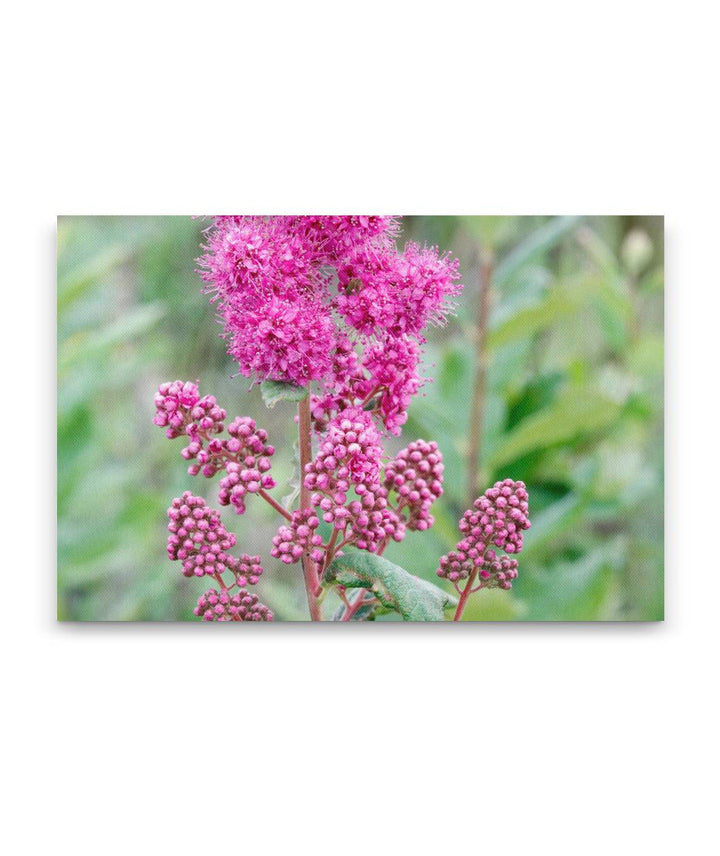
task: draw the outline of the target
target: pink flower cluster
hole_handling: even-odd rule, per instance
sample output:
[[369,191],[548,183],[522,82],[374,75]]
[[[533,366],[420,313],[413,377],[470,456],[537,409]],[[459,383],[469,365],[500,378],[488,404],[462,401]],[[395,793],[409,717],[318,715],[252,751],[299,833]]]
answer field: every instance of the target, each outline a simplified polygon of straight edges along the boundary
[[507,553],[519,553],[523,545],[523,531],[531,526],[528,515],[528,494],[524,483],[506,479],[496,482],[493,487],[486,490],[484,495],[475,501],[473,510],[466,511],[459,525],[460,531],[464,534],[467,541],[474,546],[481,544],[486,545],[493,544]]
[[487,548],[494,545],[507,553],[519,553],[523,545],[523,530],[530,528],[528,495],[524,482],[506,479],[498,482],[475,501],[473,509],[466,510],[459,523],[459,529],[464,537],[457,543],[456,548],[441,558],[437,574],[454,582],[468,578],[476,567],[481,579],[487,581],[486,588],[495,585],[504,588],[510,588],[511,581],[517,576],[517,563],[505,558],[498,560],[495,551]]
[[230,571],[234,578],[232,584],[221,591],[211,589],[200,597],[195,614],[205,620],[273,620],[272,612],[258,601],[258,596],[245,591],[245,586],[256,584],[263,572],[260,557],[243,554],[238,558],[229,553],[236,543],[236,537],[227,531],[220,519],[218,512],[208,507],[204,499],[187,491],[180,497],[174,499],[168,511],[169,522],[168,527],[169,533],[167,546],[169,559],[182,562],[182,574],[188,577],[212,575],[222,582],[222,573]]
[[[267,443],[268,437],[266,430],[257,428],[255,421],[248,417],[236,417],[227,428],[228,438],[211,437],[208,435],[223,432],[226,412],[218,407],[214,396],[206,396],[200,400],[197,384],[176,381],[171,384],[161,384],[155,399],[157,410],[154,422],[158,425],[170,425],[166,433],[172,438],[185,434],[191,441],[180,453],[187,460],[196,460],[188,469],[190,475],[201,473],[208,479],[223,469],[226,475],[220,481],[219,500],[222,505],[232,505],[238,515],[246,511],[245,499],[247,495],[274,488],[275,482],[269,472],[271,468],[270,460],[276,449]],[[173,423],[167,421],[171,416]]]
[[454,307],[453,298],[460,292],[458,262],[432,248],[410,243],[400,252],[394,244],[399,225],[396,217],[218,217],[207,231],[206,251],[199,261],[203,281],[224,322],[228,348],[243,375],[260,381],[271,379],[303,386],[317,380],[322,388],[311,400],[316,426],[321,428],[332,415],[369,399],[377,401],[373,411],[391,433],[397,434],[407,417],[407,406],[422,382],[418,372],[424,328],[431,323],[442,323]]
[[271,610],[260,602],[256,594],[242,590],[232,593],[226,589],[219,591],[215,589],[209,589],[199,599],[193,613],[204,621],[272,621],[274,616]]
[[252,585],[256,584],[263,572],[260,556],[251,556],[247,554],[242,554],[233,569],[237,585],[244,588],[248,585]]
[[308,554],[312,560],[318,562],[324,557],[321,548],[324,539],[316,532],[319,525],[319,520],[314,509],[294,510],[290,524],[281,526],[272,540],[273,546],[270,553],[274,558],[278,558],[286,564],[291,564],[299,561],[304,553]]
[[168,525],[169,534],[167,548],[169,558],[174,561],[182,561],[182,573],[187,577],[220,574],[227,570],[235,568],[237,561],[229,552],[236,544],[236,537],[226,530],[217,512],[207,506],[204,500],[186,491],[181,498],[174,498],[167,512],[170,521]]
[[[498,557],[494,550],[488,550],[479,568],[478,576],[481,581],[481,588],[500,588],[508,590],[512,587],[512,582],[518,575],[518,560],[506,556]],[[448,579],[454,583],[468,578],[476,565],[474,560],[467,555],[463,550],[452,551],[441,558],[438,575]]]
[[369,484],[377,482],[383,450],[378,432],[369,413],[357,408],[349,408],[330,423],[316,459],[306,467],[305,485],[310,489],[318,489],[332,495],[337,504],[343,504],[350,484]]
[[[384,476],[381,471],[382,449],[378,432],[369,413],[352,407],[330,421],[316,459],[306,466],[304,485],[311,493],[313,515],[301,520],[295,511],[291,525],[281,527],[273,540],[273,555],[288,563],[296,562],[307,552],[316,562],[322,559],[322,540],[315,532],[320,518],[333,526],[342,543],[352,545],[375,553],[390,540],[402,541],[407,529],[428,529],[434,522],[429,510],[433,500],[442,494],[442,458],[436,443],[414,442],[388,464]],[[394,509],[389,500],[389,491],[394,491],[399,506]]]
[[518,574],[518,560],[506,556],[498,557],[494,550],[489,550],[486,555],[486,559],[482,567],[479,572],[479,577],[486,582],[484,587],[497,587],[507,590],[511,589],[513,580],[517,578]]
[[424,531],[433,525],[434,519],[430,511],[433,501],[443,495],[442,487],[444,467],[441,453],[436,442],[429,442],[419,439],[410,444],[388,463],[385,469],[384,487],[392,494],[396,494],[399,501],[397,510],[406,517],[406,524],[409,529]]
[[458,277],[458,261],[446,256],[439,256],[436,248],[422,248],[411,241],[402,252],[358,244],[338,270],[339,286],[338,309],[345,317],[349,325],[362,334],[369,335],[384,331],[396,336],[407,334],[418,335],[428,323],[442,323],[455,306],[452,300],[461,290],[456,283]]
[[153,421],[155,425],[166,428],[166,437],[173,439],[179,436],[186,435],[192,439],[191,445],[197,444],[198,450],[202,447],[202,436],[221,432],[226,415],[225,411],[218,406],[214,396],[200,397],[197,383],[177,381],[160,384],[154,400],[156,411]]

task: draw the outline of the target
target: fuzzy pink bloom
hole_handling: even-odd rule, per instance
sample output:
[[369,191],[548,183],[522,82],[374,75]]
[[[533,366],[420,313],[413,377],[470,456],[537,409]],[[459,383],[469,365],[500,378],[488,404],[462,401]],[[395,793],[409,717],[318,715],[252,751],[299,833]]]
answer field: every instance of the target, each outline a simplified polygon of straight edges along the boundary
[[[350,340],[334,321],[337,313],[343,316],[352,330],[361,336],[413,336],[422,340],[422,330],[428,323],[441,323],[454,306],[453,297],[459,293],[458,261],[439,255],[437,250],[410,243],[399,253],[393,242],[399,226],[396,218],[364,216],[322,216],[318,217],[218,217],[207,233],[205,253],[199,261],[202,278],[224,322],[228,348],[244,376],[290,382],[303,386],[312,381],[330,382],[329,396],[349,381],[338,370],[335,358]],[[414,365],[408,369],[404,395],[416,384]],[[396,431],[401,423],[391,415]]]
[[328,306],[327,275],[321,268],[322,257],[313,243],[287,227],[287,218],[221,218],[209,232],[205,255],[200,260],[203,279],[225,322],[229,353],[237,360],[241,373],[261,380],[272,379],[303,385],[323,377],[329,368],[331,351],[337,330]]
[[374,393],[377,397],[376,410],[390,434],[399,435],[403,424],[408,420],[407,409],[423,381],[417,371],[421,350],[416,342],[405,336],[399,337],[387,337],[368,346],[363,354],[362,365],[369,375],[358,387],[358,395],[363,398]]
[[422,247],[410,241],[402,253],[392,250],[368,250],[362,247],[355,250],[338,272],[340,287],[338,307],[350,325],[363,334],[370,335],[382,332],[397,336],[406,334],[419,335],[429,323],[442,323],[455,308],[454,297],[460,293],[458,261],[438,254],[437,248]]
[[257,596],[242,589],[236,592],[232,592],[225,589],[219,591],[215,589],[208,589],[198,600],[197,606],[194,610],[195,615],[206,621],[272,621],[274,617],[272,611],[258,600]]
[[303,386],[312,380],[320,380],[328,374],[331,366],[331,353],[338,332],[331,314],[322,303],[301,293],[285,297],[271,295],[266,300],[247,305],[240,301],[227,308],[224,314],[229,332],[228,350],[238,363],[242,374],[262,380],[269,379],[288,382]]
[[298,235],[302,235],[306,242],[313,247],[319,260],[325,264],[335,266],[342,264],[349,254],[357,247],[377,246],[382,247],[390,246],[393,239],[399,231],[399,218],[382,216],[301,216],[285,218],[285,227]]

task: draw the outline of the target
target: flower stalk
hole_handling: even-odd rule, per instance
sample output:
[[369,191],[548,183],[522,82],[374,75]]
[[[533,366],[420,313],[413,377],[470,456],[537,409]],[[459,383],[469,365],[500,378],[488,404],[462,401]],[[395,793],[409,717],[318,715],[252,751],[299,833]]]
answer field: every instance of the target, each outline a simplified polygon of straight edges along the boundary
[[[392,217],[230,217],[215,217],[200,264],[207,291],[225,325],[225,339],[241,374],[263,385],[263,398],[269,407],[281,400],[297,402],[297,431],[300,463],[299,506],[288,510],[272,495],[274,446],[253,418],[239,415],[226,425],[227,413],[211,395],[201,396],[197,382],[175,381],[159,385],[154,420],[170,439],[183,437],[187,445],[181,451],[190,476],[219,477],[218,502],[243,516],[257,494],[283,518],[269,548],[272,559],[301,566],[310,620],[322,621],[322,602],[333,585],[345,607],[339,611],[339,621],[370,620],[376,616],[378,584],[383,586],[382,604],[408,620],[442,620],[451,601],[443,590],[380,557],[392,542],[402,541],[408,531],[422,532],[433,526],[432,504],[443,495],[443,458],[437,442],[416,439],[390,459],[384,446],[387,435],[400,435],[411,400],[425,381],[418,373],[428,324],[444,323],[461,291],[458,259],[411,242],[401,251],[394,242],[400,222]],[[487,381],[487,331],[494,260],[490,254],[481,258],[480,291],[476,321],[475,362],[467,468],[469,508],[459,524],[462,540],[439,563],[438,572],[460,595],[453,620],[461,620],[471,593],[492,586],[508,589],[517,574],[517,561],[496,555],[491,545],[509,554],[522,549],[522,530],[528,527],[526,486],[506,478],[477,499]],[[181,564],[183,576],[201,578],[220,586],[201,595],[194,613],[206,621],[271,621],[274,613],[245,587],[257,584],[263,572],[260,556],[235,555],[236,538],[204,499],[187,491],[168,508],[168,556]],[[356,554],[345,561],[350,567],[362,552],[360,578],[339,577],[337,558],[347,546]],[[321,535],[321,523],[331,526],[329,537]]]
[[[309,398],[308,396],[298,403],[298,435],[300,455],[300,512],[311,510],[311,502],[310,491],[306,486],[304,477],[306,465],[310,463],[312,458],[311,421]],[[321,608],[318,600],[319,584],[317,566],[315,562],[306,551],[301,558],[303,573],[311,621],[322,621]]]

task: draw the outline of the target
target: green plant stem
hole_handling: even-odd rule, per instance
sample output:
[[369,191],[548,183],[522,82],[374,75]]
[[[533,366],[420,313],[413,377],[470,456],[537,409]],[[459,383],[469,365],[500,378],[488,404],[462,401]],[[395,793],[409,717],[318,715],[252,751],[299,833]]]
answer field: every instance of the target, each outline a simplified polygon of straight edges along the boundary
[[[311,421],[309,395],[298,403],[298,429],[300,456],[300,509],[304,511],[311,508],[310,491],[305,487],[304,480],[305,467],[311,460],[312,455],[311,438]],[[316,621],[322,620],[320,606],[317,595],[319,588],[319,578],[316,564],[307,553],[301,558],[311,620]]]
[[488,353],[487,342],[488,317],[490,309],[491,284],[494,267],[494,259],[491,253],[482,253],[480,261],[479,295],[475,323],[475,357],[473,386],[468,436],[468,446],[466,466],[467,478],[467,507],[471,507],[478,494],[480,487],[480,470],[482,451],[482,439],[485,416],[485,408],[487,384]]

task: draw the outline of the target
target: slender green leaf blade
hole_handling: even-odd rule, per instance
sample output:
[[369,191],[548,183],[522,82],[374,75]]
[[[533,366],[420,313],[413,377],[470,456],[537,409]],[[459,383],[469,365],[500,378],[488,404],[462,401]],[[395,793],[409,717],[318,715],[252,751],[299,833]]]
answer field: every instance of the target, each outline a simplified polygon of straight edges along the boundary
[[500,284],[509,279],[525,265],[556,244],[581,218],[575,215],[555,217],[531,234],[506,256],[497,266],[493,277],[496,284]]

